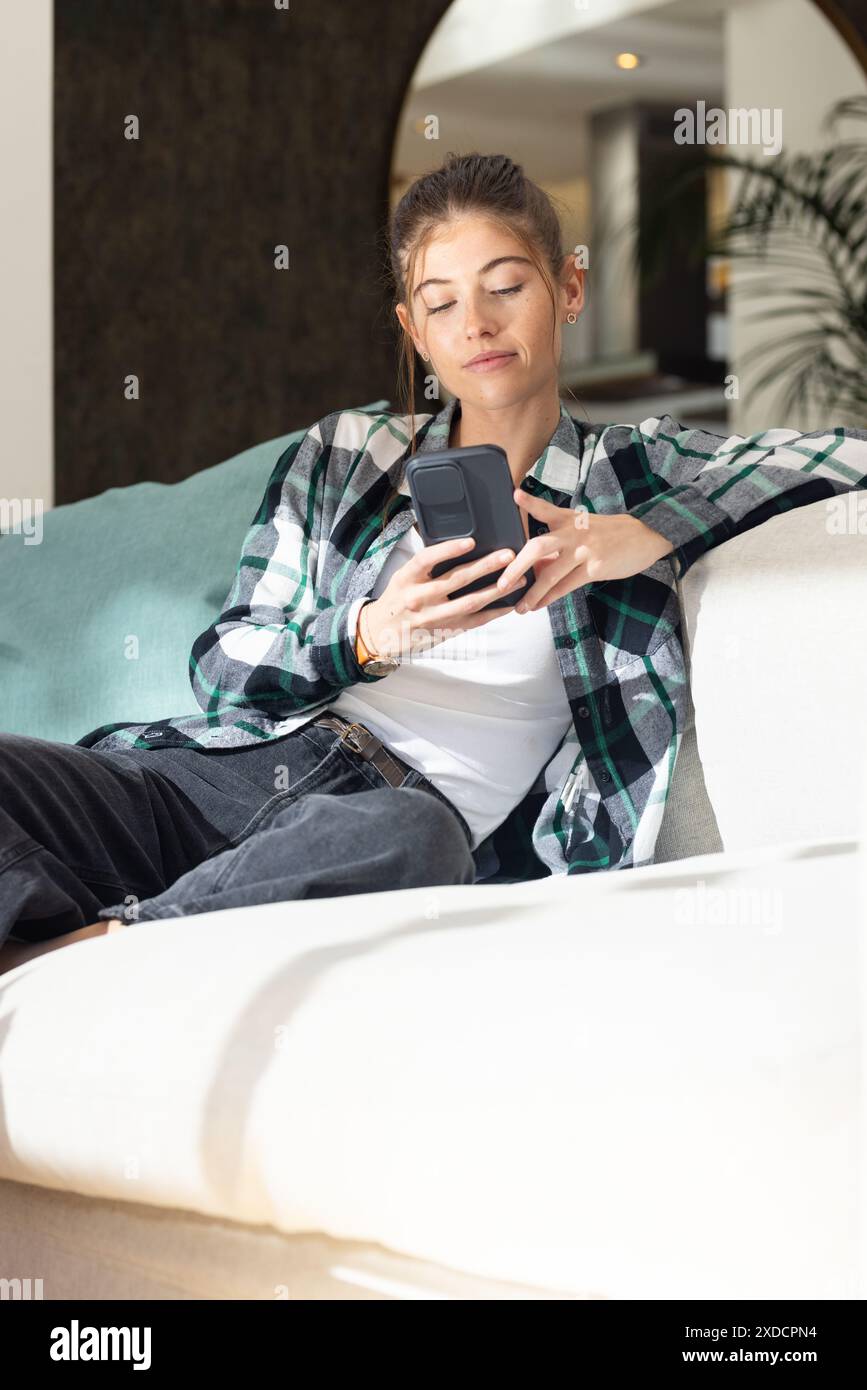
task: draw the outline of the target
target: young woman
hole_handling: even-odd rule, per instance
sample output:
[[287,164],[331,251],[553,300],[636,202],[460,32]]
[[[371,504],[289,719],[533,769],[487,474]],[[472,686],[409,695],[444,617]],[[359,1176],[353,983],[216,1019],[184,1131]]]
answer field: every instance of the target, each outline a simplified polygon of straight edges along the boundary
[[[784,428],[725,438],[682,426],[667,415],[634,425],[580,423],[560,404],[558,370],[564,326],[575,322],[584,304],[585,272],[562,248],[560,223],[548,197],[506,155],[456,155],[412,184],[396,209],[390,231],[390,257],[405,369],[405,411],[339,410],[319,421],[279,458],[250,529],[222,613],[191,649],[191,681],[202,715],[102,726],[72,745],[3,734],[0,739],[0,940],[8,960],[125,924],[254,903],[436,884],[502,881],[650,864],[686,716],[686,682],[677,581],[703,552],[781,512],[867,485],[867,431],[838,427],[806,434]],[[506,452],[527,540],[521,551],[477,559],[463,542],[422,545],[403,471],[413,453],[481,443],[498,443]],[[413,415],[415,355],[454,399],[436,414]],[[533,566],[535,580],[518,609],[485,609]],[[452,594],[480,574],[492,582],[468,597]],[[441,579],[430,576],[438,560],[467,557]]]

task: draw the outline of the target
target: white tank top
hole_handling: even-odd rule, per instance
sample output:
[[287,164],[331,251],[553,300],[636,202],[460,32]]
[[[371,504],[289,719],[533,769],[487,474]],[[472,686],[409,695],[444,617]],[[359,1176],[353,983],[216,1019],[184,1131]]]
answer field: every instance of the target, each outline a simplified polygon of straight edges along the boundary
[[[571,712],[556,655],[548,610],[519,614],[510,609],[483,626],[453,636],[424,651],[404,654],[400,668],[374,683],[359,682],[343,689],[328,705],[344,717],[362,722],[405,762],[423,773],[462,812],[473,834],[473,849],[506,818],[558,747],[571,722]],[[424,542],[413,525],[394,545],[370,595],[378,598],[392,575]]]

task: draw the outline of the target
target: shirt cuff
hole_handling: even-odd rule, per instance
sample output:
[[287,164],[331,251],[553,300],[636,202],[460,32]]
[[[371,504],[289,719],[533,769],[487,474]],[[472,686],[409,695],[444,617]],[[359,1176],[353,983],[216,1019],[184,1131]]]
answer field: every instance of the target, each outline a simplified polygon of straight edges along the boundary
[[323,680],[338,688],[361,682],[370,683],[383,679],[386,673],[374,674],[359,664],[355,650],[358,616],[361,607],[371,599],[368,594],[355,599],[338,604],[322,613],[314,625],[313,651],[318,673]]
[[628,514],[640,520],[670,541],[676,547],[671,554],[680,564],[678,579],[682,578],[691,564],[708,550],[728,538],[733,533],[734,523],[730,516],[706,497],[700,489],[689,484],[682,484],[630,508]]

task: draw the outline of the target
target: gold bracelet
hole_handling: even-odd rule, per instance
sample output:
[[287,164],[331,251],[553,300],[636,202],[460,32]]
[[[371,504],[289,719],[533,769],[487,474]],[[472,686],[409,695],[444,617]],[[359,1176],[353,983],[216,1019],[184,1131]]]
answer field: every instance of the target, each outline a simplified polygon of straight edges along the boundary
[[375,654],[369,651],[361,635],[361,613],[366,605],[365,603],[359,611],[356,629],[356,657],[360,666],[364,667],[367,663],[373,659]]

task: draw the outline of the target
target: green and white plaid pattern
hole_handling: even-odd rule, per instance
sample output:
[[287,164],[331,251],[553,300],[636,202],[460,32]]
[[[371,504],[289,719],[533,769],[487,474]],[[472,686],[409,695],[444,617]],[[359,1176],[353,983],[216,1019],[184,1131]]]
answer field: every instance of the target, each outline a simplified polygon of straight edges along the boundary
[[[522,801],[474,852],[478,882],[498,882],[650,865],[687,716],[686,670],[676,581],[706,550],[783,512],[867,486],[867,430],[839,427],[805,433],[779,427],[741,438],[686,428],[667,415],[637,424],[582,424],[561,407],[561,418],[544,452],[523,481],[524,489],[559,506],[640,517],[677,549],[631,579],[587,584],[548,606],[552,635],[574,722]],[[227,748],[278,738],[307,722],[349,684],[385,679],[362,671],[353,653],[357,615],[392,547],[416,519],[403,475],[411,444],[408,416],[354,409],[333,412],[280,455],[247,534],[234,578],[220,615],[192,646],[189,677],[202,714],[163,719],[150,724],[108,723],[77,740],[81,746]],[[457,401],[436,414],[416,416],[418,453],[447,447]],[[384,531],[380,514],[393,485],[401,489]],[[531,537],[546,528],[530,517]]]

